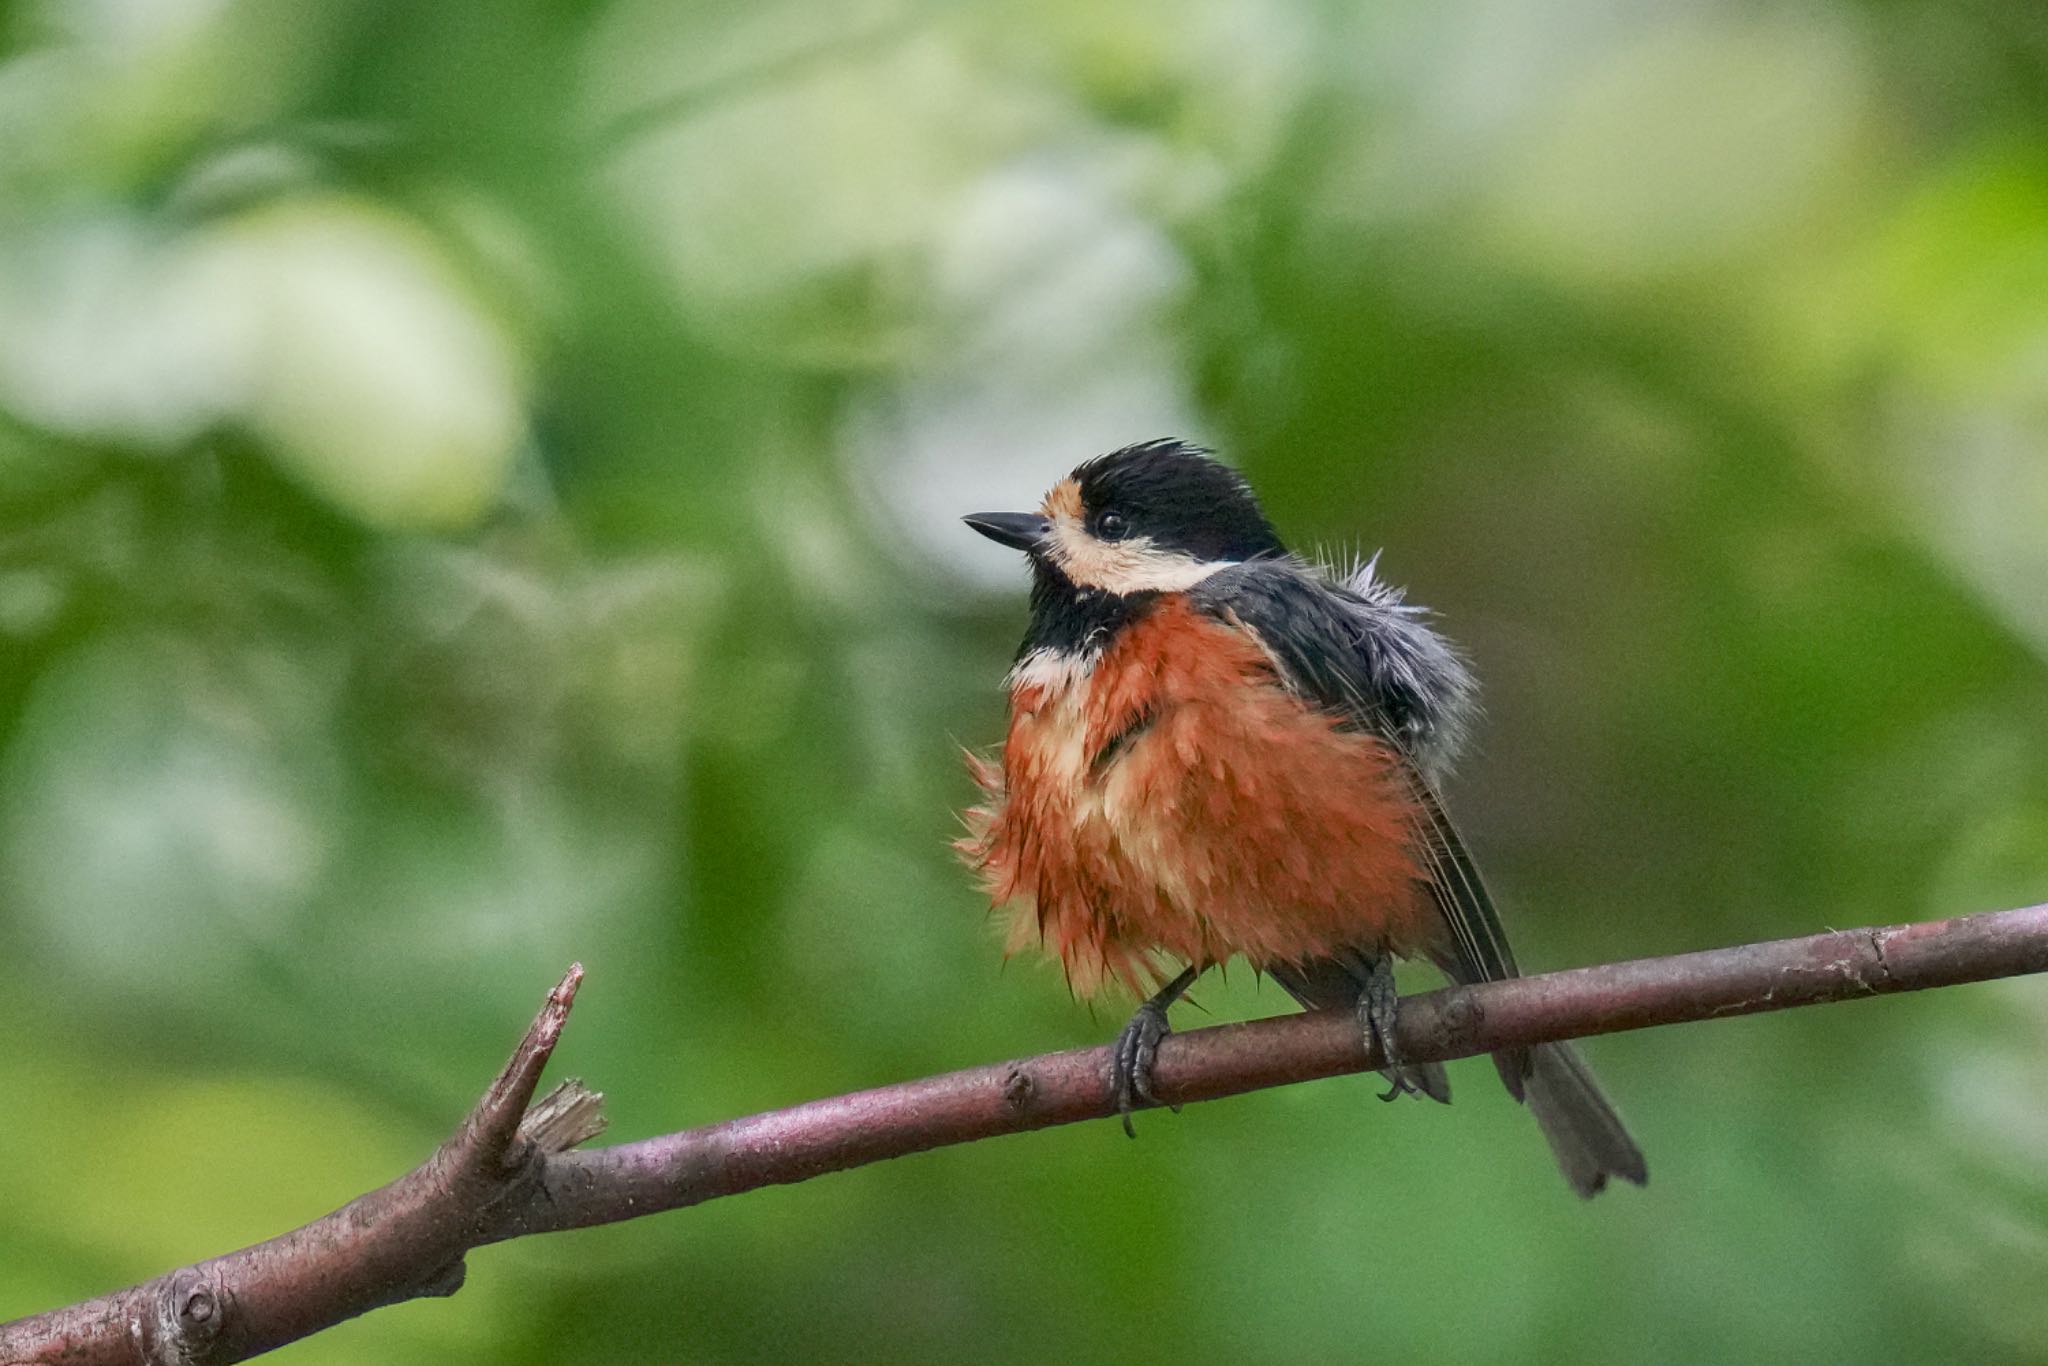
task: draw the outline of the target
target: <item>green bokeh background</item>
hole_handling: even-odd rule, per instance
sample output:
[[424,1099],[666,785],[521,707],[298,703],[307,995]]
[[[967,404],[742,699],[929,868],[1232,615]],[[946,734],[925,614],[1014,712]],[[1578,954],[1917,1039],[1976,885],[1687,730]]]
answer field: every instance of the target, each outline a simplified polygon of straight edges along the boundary
[[[1553,966],[2039,902],[2048,871],[2048,9],[2005,1],[1864,3],[1036,4],[47,0],[0,10],[0,1319],[70,1301],[281,1231],[409,1168],[449,1131],[569,960],[591,974],[557,1066],[606,1090],[615,1138],[638,1137],[889,1080],[1106,1038],[1124,1006],[1078,1007],[1043,964],[1008,966],[947,846],[969,791],[957,747],[999,736],[1000,676],[1023,620],[1021,570],[956,516],[1026,501],[1082,456],[1168,432],[1210,441],[1247,470],[1296,544],[1383,558],[1476,657],[1490,718],[1451,798],[1507,909],[1525,964]],[[1482,1062],[1455,1067],[1455,1107],[1380,1106],[1351,1078],[1152,1117],[1134,1145],[1105,1124],[978,1144],[618,1227],[483,1250],[460,1296],[383,1311],[286,1350],[296,1363],[846,1360],[2040,1360],[2048,1351],[2048,994],[2029,981],[1609,1039],[1589,1049],[1649,1152],[1655,1183],[1580,1206]],[[1217,1019],[1286,1007],[1243,971],[1199,994]]]

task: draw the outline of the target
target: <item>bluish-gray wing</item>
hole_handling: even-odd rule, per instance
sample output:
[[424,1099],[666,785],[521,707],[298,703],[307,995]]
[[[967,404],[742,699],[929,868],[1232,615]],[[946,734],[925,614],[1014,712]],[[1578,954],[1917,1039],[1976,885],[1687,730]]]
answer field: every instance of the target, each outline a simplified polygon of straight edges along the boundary
[[[1414,803],[1414,845],[1431,894],[1452,934],[1451,953],[1437,963],[1454,981],[1469,982],[1510,978],[1518,972],[1490,897],[1436,794],[1433,779],[1443,769],[1470,686],[1454,653],[1389,590],[1376,590],[1367,578],[1362,592],[1331,586],[1296,563],[1277,561],[1239,565],[1210,576],[1190,594],[1201,608],[1255,635],[1275,660],[1285,686],[1344,721],[1387,738]],[[1641,1185],[1647,1178],[1644,1157],[1578,1055],[1566,1044],[1498,1050],[1493,1059],[1508,1090],[1534,1114],[1568,1181],[1581,1196],[1593,1196],[1615,1175]],[[1330,966],[1356,974],[1357,968],[1336,960],[1308,965],[1281,981],[1305,1003],[1320,1003],[1343,985]]]
[[1469,704],[1470,682],[1452,650],[1396,598],[1376,603],[1323,581],[1305,568],[1288,561],[1258,561],[1216,572],[1189,594],[1198,608],[1253,634],[1278,665],[1284,684],[1307,701],[1352,725],[1385,738],[1399,758],[1399,779],[1409,787],[1415,816],[1414,845],[1433,896],[1451,932],[1454,956],[1438,965],[1459,982],[1498,980],[1517,975],[1517,968],[1490,897],[1434,789],[1423,753],[1460,719],[1452,711]]

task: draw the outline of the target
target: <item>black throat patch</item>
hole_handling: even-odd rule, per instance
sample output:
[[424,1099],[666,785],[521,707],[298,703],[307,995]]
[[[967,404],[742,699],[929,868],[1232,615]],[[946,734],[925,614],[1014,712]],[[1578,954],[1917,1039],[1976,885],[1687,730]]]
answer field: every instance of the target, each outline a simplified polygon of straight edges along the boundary
[[1030,598],[1031,621],[1017,655],[1020,660],[1041,649],[1065,655],[1085,655],[1101,649],[1123,628],[1144,616],[1162,595],[1156,592],[1120,594],[1076,586],[1055,568],[1042,562],[1034,562],[1034,580]]

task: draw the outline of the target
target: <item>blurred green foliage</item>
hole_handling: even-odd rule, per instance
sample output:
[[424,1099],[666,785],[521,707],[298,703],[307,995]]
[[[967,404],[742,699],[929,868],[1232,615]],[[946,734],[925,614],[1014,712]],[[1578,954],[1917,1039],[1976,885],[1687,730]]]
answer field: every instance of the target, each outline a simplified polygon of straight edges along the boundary
[[[1471,648],[1489,685],[1490,723],[1453,796],[1532,964],[1550,966],[2040,901],[2048,869],[2048,10],[2004,3],[1350,6],[1306,0],[1036,4],[35,0],[0,11],[0,1077],[0,1318],[65,1302],[284,1230],[409,1167],[463,1112],[566,961],[592,974],[558,1065],[604,1088],[619,1138],[1110,1034],[1123,1007],[1078,1008],[1041,964],[1007,970],[946,844],[968,792],[956,748],[999,735],[999,678],[1023,619],[1019,569],[957,524],[957,513],[1024,502],[1082,456],[1161,433],[1208,438],[1244,466],[1299,545],[1371,550]],[[288,1350],[295,1361],[954,1360],[2038,1360],[2048,1351],[2045,997],[2021,983],[1606,1040],[1590,1049],[1650,1152],[1655,1184],[1579,1206],[1483,1063],[1458,1068],[1455,1108],[1377,1107],[1362,1080],[1293,1088],[1147,1121],[1134,1145],[1103,1124],[944,1152],[627,1226],[485,1250],[460,1297],[384,1311]],[[1242,971],[1200,993],[1220,1018],[1285,1008]]]

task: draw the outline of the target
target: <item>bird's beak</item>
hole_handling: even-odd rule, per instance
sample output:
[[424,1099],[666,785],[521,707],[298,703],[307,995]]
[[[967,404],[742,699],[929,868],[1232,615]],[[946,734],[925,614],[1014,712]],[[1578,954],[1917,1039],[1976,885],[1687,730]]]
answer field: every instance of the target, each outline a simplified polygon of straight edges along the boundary
[[1003,545],[1029,552],[1036,548],[1050,533],[1051,521],[1042,515],[1025,513],[977,513],[962,518],[966,524],[983,535]]

